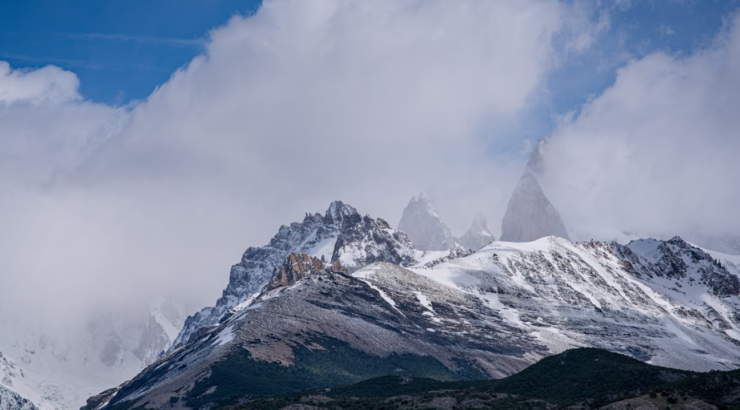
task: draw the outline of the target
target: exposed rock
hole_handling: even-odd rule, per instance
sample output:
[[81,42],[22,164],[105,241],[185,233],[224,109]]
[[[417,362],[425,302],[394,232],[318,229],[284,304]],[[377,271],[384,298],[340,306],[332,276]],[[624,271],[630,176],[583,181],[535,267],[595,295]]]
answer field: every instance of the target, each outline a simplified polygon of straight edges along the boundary
[[332,269],[351,271],[374,262],[385,261],[400,265],[408,265],[414,262],[414,250],[410,240],[403,232],[395,231],[383,220],[360,215],[354,208],[339,201],[334,201],[324,214],[307,214],[302,222],[281,226],[278,232],[265,247],[248,247],[239,263],[232,267],[228,285],[214,307],[207,307],[187,319],[179,335],[169,350],[190,340],[192,334],[200,328],[207,328],[217,325],[233,309],[239,310],[241,304],[253,299],[271,279],[273,271],[281,265],[291,253],[303,253],[333,265],[340,263]]
[[545,159],[544,155],[548,138],[544,137],[531,155],[524,172],[513,192],[508,204],[502,223],[502,231],[501,240],[511,242],[527,242],[548,236],[556,236],[567,239],[569,238],[567,231],[559,213],[544,193],[537,178],[545,172]]
[[283,286],[289,286],[303,279],[309,275],[324,269],[324,265],[320,259],[310,256],[304,252],[299,254],[291,253],[288,257],[285,263],[275,269],[272,277],[268,286],[268,290]]
[[409,203],[404,210],[398,229],[407,234],[416,249],[424,251],[429,251],[450,250],[460,247],[459,240],[453,236],[449,227],[443,223],[431,199],[423,192],[417,197],[412,197]]
[[503,219],[501,240],[509,242],[529,242],[547,236],[556,236],[568,239],[568,235],[559,213],[544,194],[535,176],[528,172],[525,172],[516,187],[510,199]]
[[469,229],[460,239],[460,244],[467,249],[470,249],[476,251],[496,240],[487,227],[487,222],[484,215],[478,212],[473,219],[472,225]]
[[626,261],[634,267],[639,267],[642,275],[653,276],[675,280],[684,280],[691,284],[704,285],[713,294],[720,297],[731,296],[736,296],[740,294],[740,280],[737,275],[730,272],[710,255],[702,250],[691,245],[679,237],[675,237],[667,241],[661,241],[653,239],[634,240],[625,246],[614,244],[615,251]]
[[[314,267],[315,259],[294,257],[294,265],[277,276],[302,279],[287,287],[266,288],[243,308],[211,328],[200,328],[191,342],[154,364],[108,397],[113,405],[126,408],[166,406],[174,391],[193,398],[215,387],[215,395],[252,395],[262,384],[263,371],[287,377],[294,389],[331,387],[390,372],[410,377],[437,377],[444,379],[505,376],[544,356],[578,346],[590,346],[613,351],[662,366],[701,371],[738,368],[739,338],[737,278],[707,254],[677,237],[666,242],[646,240],[625,245],[603,242],[572,243],[556,236],[525,244],[495,243],[467,256],[451,254],[449,260],[407,268],[380,262],[346,274],[323,269],[303,275]],[[216,371],[226,363],[227,373]],[[234,384],[232,377],[244,378]]]

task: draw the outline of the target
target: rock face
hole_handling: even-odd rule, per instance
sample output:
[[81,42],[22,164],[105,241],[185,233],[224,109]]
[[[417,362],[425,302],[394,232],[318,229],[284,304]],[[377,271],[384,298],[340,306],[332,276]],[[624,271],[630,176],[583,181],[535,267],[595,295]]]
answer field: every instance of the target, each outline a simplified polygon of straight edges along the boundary
[[406,233],[411,240],[416,249],[424,251],[441,251],[454,249],[460,247],[458,239],[453,236],[450,229],[443,223],[431,199],[423,192],[417,197],[413,197],[405,208],[399,224],[398,230]]
[[304,252],[297,255],[292,252],[286,261],[279,267],[275,268],[267,289],[269,290],[284,286],[289,286],[305,278],[310,274],[315,273],[324,269],[324,264],[320,259],[310,256]]
[[[319,256],[291,252],[270,271],[273,285],[265,287],[212,326],[198,329],[188,340],[128,382],[94,398],[93,403],[109,402],[116,409],[147,408],[211,408],[229,404],[238,397],[288,393],[303,389],[343,385],[386,374],[449,380],[507,376],[544,357],[574,347],[590,346],[624,354],[653,364],[690,370],[732,369],[740,367],[740,288],[738,281],[739,257],[726,256],[720,260],[676,237],[668,241],[640,240],[626,245],[602,242],[575,243],[553,236],[524,244],[496,242],[473,253],[466,252],[405,267],[395,263],[379,262],[356,268],[350,273],[321,269]],[[346,216],[341,219],[354,228],[385,226],[377,220]],[[338,244],[339,235],[333,249],[365,249]],[[350,261],[369,261],[372,251]],[[363,241],[372,236],[364,234],[355,237]]]
[[708,290],[711,294],[721,298],[740,295],[740,282],[737,275],[729,272],[719,261],[700,249],[692,246],[679,237],[675,237],[667,241],[661,241],[650,239],[632,241],[625,247],[618,245],[614,245],[615,252],[618,252],[626,267],[636,276],[646,275],[651,279],[660,278],[678,283],[683,282],[688,282],[690,286],[699,285]]
[[538,179],[545,171],[545,159],[544,154],[548,140],[546,136],[539,143],[531,155],[524,172],[513,192],[508,204],[502,223],[502,231],[501,240],[511,242],[529,242],[547,236],[556,236],[569,239],[567,231],[559,213],[543,192]]
[[475,251],[489,244],[495,240],[494,236],[490,232],[487,226],[487,222],[483,214],[477,213],[474,218],[472,224],[468,231],[460,238],[460,244],[464,247]]
[[556,236],[568,239],[568,234],[557,210],[550,202],[543,192],[535,176],[528,172],[525,172],[516,187],[510,199],[503,219],[501,240],[509,242],[529,242],[547,236]]
[[281,266],[291,253],[304,253],[332,264],[338,262],[349,271],[376,261],[385,261],[400,265],[408,265],[414,262],[414,251],[410,241],[404,233],[392,230],[385,220],[360,215],[354,208],[339,201],[334,201],[324,214],[307,214],[302,222],[280,227],[278,233],[264,247],[251,247],[244,253],[240,262],[232,267],[228,285],[214,307],[205,308],[187,319],[184,326],[170,350],[180,344],[184,344],[200,329],[205,329],[216,325],[233,310],[238,310],[255,297],[269,281],[275,268]]

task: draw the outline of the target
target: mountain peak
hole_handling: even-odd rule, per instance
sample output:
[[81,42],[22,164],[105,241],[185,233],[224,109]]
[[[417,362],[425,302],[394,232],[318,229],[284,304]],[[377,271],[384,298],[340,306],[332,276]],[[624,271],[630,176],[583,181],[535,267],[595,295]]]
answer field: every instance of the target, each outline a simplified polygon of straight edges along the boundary
[[487,245],[495,240],[494,236],[490,232],[487,226],[487,222],[485,216],[480,212],[475,214],[472,224],[468,231],[460,239],[460,243],[466,248],[474,250],[478,250]]
[[448,250],[460,247],[458,239],[453,236],[449,227],[443,223],[430,197],[426,193],[422,192],[417,196],[412,197],[410,201],[404,210],[398,229],[406,233],[409,237],[416,248],[420,250],[427,251]]
[[525,172],[528,172],[534,175],[542,175],[545,171],[545,153],[546,147],[549,142],[550,138],[548,135],[538,141],[537,145],[531,154],[528,162],[525,168]]
[[519,242],[529,242],[547,236],[554,235],[568,239],[568,234],[559,213],[543,192],[537,179],[530,171],[526,169],[510,198],[502,224],[502,241]]
[[318,269],[314,259],[336,270],[345,269],[352,271],[374,262],[385,261],[405,266],[414,262],[413,246],[405,234],[392,230],[384,220],[360,215],[355,208],[340,201],[333,201],[323,217],[319,213],[307,214],[303,221],[282,226],[266,247],[249,247],[243,255],[241,261],[232,267],[228,285],[214,307],[206,307],[188,319],[170,350],[181,343],[185,343],[200,329],[216,325],[232,310],[237,311],[245,307],[267,285],[284,286],[304,277],[303,273]]
[[342,201],[336,200],[331,203],[325,214],[325,218],[330,221],[340,221],[344,219],[344,217],[350,216],[355,214],[359,215],[356,209],[348,204],[344,204]]

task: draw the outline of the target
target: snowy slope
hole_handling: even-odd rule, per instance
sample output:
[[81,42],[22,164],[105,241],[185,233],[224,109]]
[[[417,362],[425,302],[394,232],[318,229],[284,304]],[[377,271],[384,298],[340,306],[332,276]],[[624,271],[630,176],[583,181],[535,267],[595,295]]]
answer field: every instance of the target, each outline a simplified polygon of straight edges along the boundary
[[499,310],[507,323],[534,335],[554,353],[576,346],[593,346],[627,354],[660,365],[694,370],[729,369],[740,367],[740,302],[737,274],[714,264],[712,256],[678,238],[665,242],[652,240],[636,241],[627,246],[614,243],[592,242],[574,244],[562,238],[548,237],[529,243],[495,243],[470,256],[425,268],[413,268],[415,272],[456,288],[478,294]]
[[33,403],[19,395],[19,394],[6,387],[0,386],[0,410],[37,410],[37,407]]
[[415,253],[411,243],[405,234],[394,230],[383,220],[360,215],[354,208],[339,201],[334,201],[324,214],[307,214],[302,222],[280,227],[278,232],[267,245],[258,248],[252,247],[245,252],[240,262],[232,267],[228,286],[214,307],[208,307],[188,318],[170,351],[179,345],[187,343],[191,337],[199,332],[217,324],[225,317],[249,304],[267,283],[275,267],[280,266],[289,254],[304,252],[330,263],[340,262],[343,267],[352,270],[377,261],[387,261],[406,266],[414,262]]
[[88,397],[112,385],[116,385],[138,373],[172,343],[182,322],[182,313],[164,303],[157,303],[149,314],[137,320],[125,320],[118,315],[111,313],[91,316],[86,327],[82,329],[57,330],[30,325],[10,316],[0,317],[0,386],[12,390],[42,409],[56,410],[80,408]]
[[289,264],[301,259],[312,268],[285,284],[267,287],[221,323],[202,332],[127,383],[96,398],[97,402],[133,407],[144,405],[163,406],[173,398],[186,402],[194,380],[207,380],[214,383],[209,389],[229,388],[209,379],[213,365],[246,350],[253,360],[292,367],[300,345],[315,351],[333,349],[322,341],[337,340],[364,354],[385,358],[400,354],[433,358],[457,375],[478,372],[493,378],[511,374],[544,356],[578,346],[592,346],[623,353],[657,365],[693,370],[732,369],[740,367],[740,281],[736,273],[738,258],[725,255],[711,255],[675,237],[669,241],[639,240],[626,245],[602,242],[573,243],[555,236],[528,243],[494,243],[474,253],[452,252],[445,256],[427,253],[418,264],[408,269],[386,262],[371,264],[352,273],[320,269],[319,261],[305,256],[288,258]]

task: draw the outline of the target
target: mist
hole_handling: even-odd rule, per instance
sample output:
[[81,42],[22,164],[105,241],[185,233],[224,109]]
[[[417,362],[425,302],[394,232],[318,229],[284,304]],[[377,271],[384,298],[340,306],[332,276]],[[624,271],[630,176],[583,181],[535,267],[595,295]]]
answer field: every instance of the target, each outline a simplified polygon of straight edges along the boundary
[[740,199],[740,186],[737,180],[740,175],[740,118],[737,114],[740,110],[740,14],[728,18],[722,31],[709,46],[690,55],[674,55],[658,52],[630,62],[618,70],[615,83],[579,110],[564,116],[555,130],[547,151],[546,189],[577,239],[586,240],[590,238],[613,239],[630,234],[663,236],[684,235],[737,236],[740,231],[740,216],[736,210]]
[[[281,225],[302,220],[306,212],[324,212],[332,200],[344,200],[364,214],[385,218],[395,227],[408,200],[424,189],[434,198],[441,215],[458,236],[464,233],[476,212],[483,212],[497,238],[507,201],[524,167],[532,141],[515,134],[533,120],[547,95],[549,74],[567,59],[592,48],[609,22],[582,3],[533,0],[512,2],[464,1],[325,1],[272,0],[250,16],[237,16],[210,32],[204,53],[176,72],[145,100],[117,107],[84,100],[76,74],[53,67],[18,71],[0,62],[0,266],[0,314],[64,328],[84,325],[93,312],[113,310],[136,317],[157,298],[171,298],[191,312],[214,303],[227,283],[229,270],[248,246],[264,246]],[[714,233],[737,232],[740,224],[732,206],[738,203],[738,119],[740,35],[735,18],[710,47],[687,57],[658,53],[630,61],[619,70],[615,83],[574,112],[562,116],[553,130],[543,187],[577,239],[616,238],[621,231],[670,232],[700,227]],[[515,154],[491,152],[497,146],[513,146]]]
[[145,100],[117,108],[87,101],[78,94],[79,81],[74,73],[51,67],[23,71],[1,66],[0,105],[3,132],[2,197],[0,201],[0,312],[37,323],[64,327],[84,324],[92,312],[111,310],[137,315],[157,298],[168,297],[195,310],[214,303],[227,283],[229,270],[248,246],[265,245],[281,225],[301,220],[306,212],[324,212],[332,200],[342,200],[367,213],[396,225],[409,198],[424,189],[434,196],[445,220],[462,234],[477,210],[487,213],[494,227],[527,156],[494,159],[487,153],[490,144],[527,115],[559,53],[554,39],[589,21],[568,22],[568,6],[554,1],[497,2],[393,1],[267,1],[254,16],[236,16],[209,34],[205,52],[175,73]]

